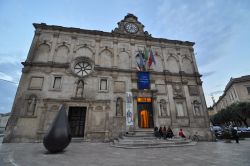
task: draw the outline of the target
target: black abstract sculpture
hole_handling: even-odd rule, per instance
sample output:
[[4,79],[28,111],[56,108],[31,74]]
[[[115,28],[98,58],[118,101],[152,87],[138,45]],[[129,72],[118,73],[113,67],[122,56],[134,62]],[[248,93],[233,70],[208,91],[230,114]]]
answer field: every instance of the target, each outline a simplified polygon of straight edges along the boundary
[[71,134],[65,109],[65,106],[61,106],[61,107],[58,113],[48,131],[45,135],[43,141],[43,143],[45,147],[49,152],[54,153],[60,152],[68,146],[71,140]]

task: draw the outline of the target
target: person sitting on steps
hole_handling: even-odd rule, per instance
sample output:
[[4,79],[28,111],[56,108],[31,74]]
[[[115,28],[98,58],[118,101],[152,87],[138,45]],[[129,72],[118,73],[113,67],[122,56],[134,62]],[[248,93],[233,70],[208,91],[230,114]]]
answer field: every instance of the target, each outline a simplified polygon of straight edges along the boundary
[[156,138],[160,138],[160,133],[159,135],[158,127],[155,127],[154,130],[154,134]]
[[167,138],[173,138],[174,135],[172,130],[171,130],[170,126],[168,126],[167,133]]
[[180,129],[179,134],[180,137],[185,138],[187,137],[185,136],[183,131],[184,130]]
[[163,130],[161,126],[159,129],[160,138],[161,137],[163,137]]
[[166,139],[167,137],[167,131],[165,126],[164,126],[162,131],[163,133],[163,138]]

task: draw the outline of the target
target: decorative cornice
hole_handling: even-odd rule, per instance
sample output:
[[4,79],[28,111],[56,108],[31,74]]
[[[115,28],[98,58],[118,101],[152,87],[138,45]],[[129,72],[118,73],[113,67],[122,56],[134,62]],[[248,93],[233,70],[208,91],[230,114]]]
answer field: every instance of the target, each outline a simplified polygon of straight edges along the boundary
[[176,40],[171,40],[163,38],[156,38],[149,36],[141,36],[137,35],[123,34],[106,32],[95,30],[90,30],[77,28],[71,27],[67,27],[52,25],[48,25],[44,23],[38,24],[40,23],[33,23],[33,25],[35,28],[36,29],[45,30],[60,31],[73,33],[84,34],[97,35],[101,36],[114,37],[119,37],[131,39],[131,38],[145,41],[145,40],[150,41],[162,43],[169,43],[177,45],[192,46],[196,43],[193,42]]
[[22,65],[26,67],[26,66],[30,66],[45,67],[50,67],[63,68],[67,68],[69,67],[69,63],[62,63],[48,62],[29,62],[25,61],[27,62],[22,62]]

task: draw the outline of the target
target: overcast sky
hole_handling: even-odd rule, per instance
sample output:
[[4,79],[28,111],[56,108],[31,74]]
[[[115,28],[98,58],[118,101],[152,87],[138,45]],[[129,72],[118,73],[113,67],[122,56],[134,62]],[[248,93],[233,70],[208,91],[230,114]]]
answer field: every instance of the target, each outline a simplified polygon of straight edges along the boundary
[[89,1],[79,0],[45,0],[41,1],[27,0],[0,0],[0,113],[10,112],[21,74],[22,67],[21,62],[25,61],[34,33],[34,29],[31,23],[39,23],[43,22],[52,25],[56,25],[111,32],[124,17],[128,13],[132,13],[137,16],[140,22],[145,25],[145,30],[149,32],[153,37],[157,37],[195,42],[195,50],[199,71],[202,75],[203,87],[208,107],[212,105],[211,94],[213,94],[216,100],[222,93],[227,83],[231,77],[237,77],[250,74],[250,1],[248,0],[123,0],[93,0]]

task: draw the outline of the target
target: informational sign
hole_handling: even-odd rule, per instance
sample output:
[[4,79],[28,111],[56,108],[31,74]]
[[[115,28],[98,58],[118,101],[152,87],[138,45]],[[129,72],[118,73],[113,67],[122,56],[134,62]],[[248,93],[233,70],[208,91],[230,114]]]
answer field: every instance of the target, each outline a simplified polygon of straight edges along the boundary
[[142,90],[143,89],[150,89],[150,79],[149,72],[139,72],[137,73],[138,79],[138,89]]
[[131,126],[134,125],[133,110],[133,101],[132,92],[126,92],[126,124],[127,126]]

